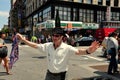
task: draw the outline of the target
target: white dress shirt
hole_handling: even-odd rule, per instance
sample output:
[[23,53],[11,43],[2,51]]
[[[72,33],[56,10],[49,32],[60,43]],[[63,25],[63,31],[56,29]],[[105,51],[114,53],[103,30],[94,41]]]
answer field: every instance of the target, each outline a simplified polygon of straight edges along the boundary
[[55,49],[52,42],[48,42],[50,43],[39,44],[38,47],[39,50],[44,52],[47,53],[48,68],[49,71],[53,73],[58,73],[63,72],[68,70],[68,61],[71,55],[71,54],[75,54],[76,51],[78,51],[78,49],[74,47],[70,46],[72,45],[67,45],[67,44],[62,42],[60,46],[59,47]]
[[[113,37],[109,37],[108,41],[107,42],[107,50],[110,50],[111,48],[115,48],[116,50],[117,55],[118,53],[118,49],[119,43],[118,45],[118,40]],[[107,51],[107,52],[108,52],[109,51]]]

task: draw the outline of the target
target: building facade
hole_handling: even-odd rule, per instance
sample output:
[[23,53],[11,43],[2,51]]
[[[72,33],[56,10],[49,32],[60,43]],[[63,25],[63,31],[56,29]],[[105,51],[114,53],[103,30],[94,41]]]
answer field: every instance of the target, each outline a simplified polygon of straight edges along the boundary
[[94,23],[99,24],[101,21],[106,20],[115,20],[120,21],[120,0],[24,0],[25,2],[25,20],[27,25],[24,30],[29,32],[33,32],[34,29],[36,24],[43,22],[47,20],[54,20],[56,15],[55,16],[57,8],[59,11],[59,15],[61,20],[64,21],[77,21],[85,23],[85,24],[90,23]]
[[10,14],[9,21],[9,26],[11,30],[12,31],[15,27],[17,31],[18,29],[18,33],[19,32],[23,33],[24,31],[25,25],[27,24],[25,20],[26,20],[25,17],[25,3],[24,5],[25,1],[26,0],[11,0],[11,8],[9,14]]
[[107,7],[110,6],[111,8],[111,19],[114,19],[119,21],[120,19],[120,11],[119,13],[120,5],[120,0],[53,0],[55,1],[51,0],[26,0],[26,16],[28,20],[28,24],[32,24],[33,26],[33,24],[45,21],[49,19],[55,19],[55,12],[56,14],[55,10],[58,9],[59,11],[60,19],[66,21],[79,21],[91,23],[98,23],[102,20],[106,20]]

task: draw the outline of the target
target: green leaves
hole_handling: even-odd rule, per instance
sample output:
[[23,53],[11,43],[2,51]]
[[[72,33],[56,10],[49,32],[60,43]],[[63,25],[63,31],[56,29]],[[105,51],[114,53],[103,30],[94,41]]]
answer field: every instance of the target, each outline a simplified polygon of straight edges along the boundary
[[56,12],[55,25],[56,28],[60,28],[61,27],[59,14],[59,10],[57,8]]

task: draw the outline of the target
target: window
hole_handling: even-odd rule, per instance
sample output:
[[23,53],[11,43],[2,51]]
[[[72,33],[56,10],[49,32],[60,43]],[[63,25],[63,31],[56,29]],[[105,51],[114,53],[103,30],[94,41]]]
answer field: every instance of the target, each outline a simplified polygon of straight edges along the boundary
[[36,14],[35,16],[34,14],[33,21],[33,22],[35,26],[38,22],[38,14]]
[[73,12],[73,21],[77,21],[77,11],[74,7]]
[[67,0],[71,2],[74,0]]
[[114,6],[118,6],[118,0],[114,0]]
[[[68,20],[70,21],[71,19],[71,13],[70,15],[71,11],[71,8],[67,7],[55,7],[55,12],[57,8],[59,11],[59,15],[61,20],[69,21]],[[53,17],[55,18],[56,15]],[[54,13],[56,14],[56,12]]]
[[32,7],[33,5],[33,12],[34,10],[34,1]]
[[94,15],[93,17],[94,13],[93,15],[93,10],[85,9],[79,9],[79,21],[86,22],[93,22],[94,20]]
[[46,8],[43,12],[43,21],[45,21],[51,19],[51,7]]
[[37,0],[35,0],[34,5],[35,3],[34,8],[37,9]]
[[76,0],[80,3],[82,3],[84,1],[82,0]]
[[39,5],[40,7],[43,3],[43,0],[39,0]]
[[39,12],[39,22],[42,22],[42,12]]
[[32,26],[32,18],[30,18],[32,17],[28,18],[28,24],[31,28]]
[[120,13],[118,12],[111,12],[111,19],[114,21],[119,21]]
[[98,0],[98,5],[102,5],[102,0]]
[[110,6],[110,0],[106,0],[106,5],[109,6]]
[[105,20],[105,12],[103,11],[97,11],[97,23],[99,23],[104,20]]
[[85,1],[89,4],[92,4],[92,0],[87,0]]

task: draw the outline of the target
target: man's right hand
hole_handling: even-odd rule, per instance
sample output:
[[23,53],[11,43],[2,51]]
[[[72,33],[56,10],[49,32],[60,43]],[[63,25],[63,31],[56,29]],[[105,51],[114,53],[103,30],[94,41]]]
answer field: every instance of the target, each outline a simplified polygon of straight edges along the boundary
[[15,34],[18,36],[16,37],[20,39],[18,40],[23,40],[24,39],[22,35],[19,33]]

